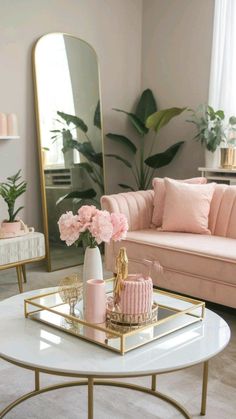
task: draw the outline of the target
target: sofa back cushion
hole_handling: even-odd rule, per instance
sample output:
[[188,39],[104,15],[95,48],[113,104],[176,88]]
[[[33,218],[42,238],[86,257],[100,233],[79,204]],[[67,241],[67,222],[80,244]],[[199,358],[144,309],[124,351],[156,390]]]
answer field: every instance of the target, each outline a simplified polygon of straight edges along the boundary
[[[164,178],[160,178],[156,177],[157,178],[153,178],[152,185],[153,185],[154,193],[154,206],[152,218],[152,224],[157,227],[161,227],[162,225],[164,208],[165,202],[166,190],[164,180]],[[188,179],[182,180],[178,180],[178,182],[193,184],[205,184],[208,180],[204,177],[197,177],[195,178]]]
[[218,184],[215,189],[211,203],[210,211],[209,216],[209,228],[214,235],[219,236],[232,238],[236,239],[236,186],[231,186],[222,184]]
[[163,221],[161,229],[163,231],[181,232],[203,234],[212,234],[208,227],[209,221],[209,215],[211,202],[216,184],[214,183],[210,183],[205,185],[189,184],[179,182],[165,178],[165,182],[166,194],[163,217]]

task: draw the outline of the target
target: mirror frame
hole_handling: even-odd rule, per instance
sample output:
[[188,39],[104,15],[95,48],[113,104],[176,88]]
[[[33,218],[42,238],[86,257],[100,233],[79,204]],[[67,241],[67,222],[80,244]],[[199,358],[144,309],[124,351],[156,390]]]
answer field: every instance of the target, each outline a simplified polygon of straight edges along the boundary
[[101,133],[103,164],[104,192],[106,195],[106,186],[105,165],[104,142],[103,115],[103,111],[101,91],[101,83],[100,68],[97,54],[94,48],[86,41],[76,36],[67,33],[59,32],[50,32],[52,33],[47,33],[38,38],[33,47],[32,54],[32,61],[33,83],[34,97],[35,113],[36,125],[37,143],[39,163],[40,193],[41,192],[43,224],[43,228],[45,239],[46,256],[47,266],[49,272],[66,269],[74,266],[78,266],[79,264],[64,267],[56,269],[52,269],[50,254],[49,232],[48,223],[48,217],[47,204],[45,183],[45,179],[43,161],[41,146],[41,139],[42,139],[40,123],[40,116],[38,98],[38,88],[37,84],[36,67],[36,53],[38,44],[42,38],[48,37],[52,35],[61,35],[70,37],[78,40],[84,43],[90,47],[93,51],[95,55],[97,64],[98,76],[98,87],[100,102]]

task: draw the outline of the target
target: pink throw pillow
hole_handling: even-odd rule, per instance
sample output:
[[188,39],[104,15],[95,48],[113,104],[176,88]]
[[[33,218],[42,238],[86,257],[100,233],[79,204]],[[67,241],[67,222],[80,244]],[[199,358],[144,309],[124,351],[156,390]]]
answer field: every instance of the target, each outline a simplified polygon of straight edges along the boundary
[[[164,180],[163,178],[154,178],[152,182],[153,187],[154,191],[154,207],[152,219],[152,224],[153,224],[158,227],[162,225],[165,200],[166,190]],[[183,183],[198,184],[206,184],[208,180],[204,177],[195,177],[197,178],[193,178],[184,180],[179,180],[177,181]]]
[[163,218],[162,231],[173,231],[193,233],[204,234],[212,234],[208,228],[208,219],[211,201],[212,199],[216,184],[215,183],[211,183],[204,185],[186,184],[171,180],[165,179],[166,194]]

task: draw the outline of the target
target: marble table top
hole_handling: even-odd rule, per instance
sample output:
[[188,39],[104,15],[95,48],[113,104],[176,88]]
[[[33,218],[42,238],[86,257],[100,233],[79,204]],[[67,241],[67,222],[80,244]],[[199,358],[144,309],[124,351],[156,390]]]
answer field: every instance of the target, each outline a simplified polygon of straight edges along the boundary
[[100,347],[95,344],[87,342],[46,325],[24,318],[24,299],[43,293],[53,291],[54,287],[29,292],[14,296],[1,302],[0,303],[0,356],[7,360],[14,362],[20,365],[54,373],[61,373],[73,375],[100,377],[116,377],[148,375],[162,373],[183,368],[206,361],[216,355],[225,348],[230,339],[230,330],[226,322],[218,315],[207,309],[205,319],[183,329],[170,334],[122,356],[109,350]]

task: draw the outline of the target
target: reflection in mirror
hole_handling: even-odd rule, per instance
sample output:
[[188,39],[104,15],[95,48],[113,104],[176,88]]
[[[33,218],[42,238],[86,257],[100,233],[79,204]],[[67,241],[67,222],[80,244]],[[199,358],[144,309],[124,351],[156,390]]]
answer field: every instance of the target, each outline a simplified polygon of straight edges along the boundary
[[61,214],[67,211],[76,212],[81,205],[92,204],[99,207],[100,197],[104,192],[102,127],[101,125],[99,77],[97,57],[95,52],[89,44],[82,40],[72,36],[58,33],[54,33],[43,36],[37,43],[34,52],[34,66],[36,101],[36,108],[38,120],[38,130],[40,153],[40,173],[43,204],[44,226],[47,248],[49,270],[56,270],[83,263],[83,248],[68,247],[60,239],[57,222]]

